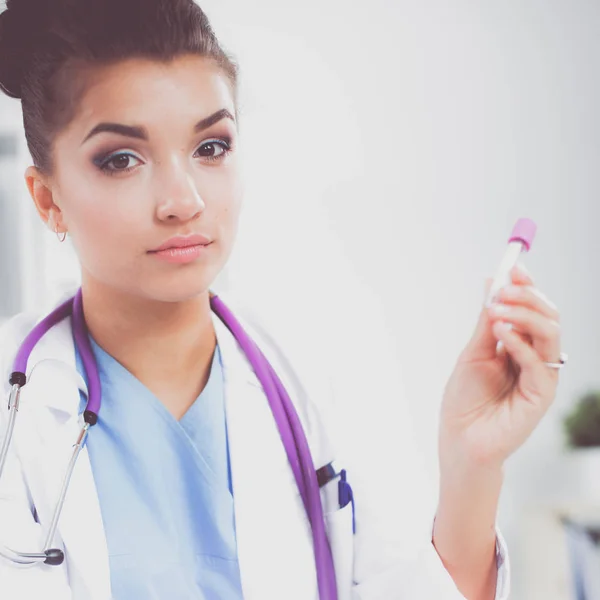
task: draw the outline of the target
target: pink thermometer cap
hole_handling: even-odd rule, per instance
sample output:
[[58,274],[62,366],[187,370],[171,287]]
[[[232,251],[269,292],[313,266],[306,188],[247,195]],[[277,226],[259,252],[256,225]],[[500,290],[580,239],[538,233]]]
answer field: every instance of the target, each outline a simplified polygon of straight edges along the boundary
[[519,241],[523,243],[527,251],[529,251],[535,237],[537,226],[533,220],[526,218],[521,218],[516,223],[509,239],[509,243],[516,241]]

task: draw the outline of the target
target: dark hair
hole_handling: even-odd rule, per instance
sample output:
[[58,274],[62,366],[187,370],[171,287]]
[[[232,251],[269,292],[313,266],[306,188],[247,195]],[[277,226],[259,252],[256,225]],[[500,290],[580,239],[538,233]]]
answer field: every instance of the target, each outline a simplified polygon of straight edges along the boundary
[[145,58],[167,61],[185,54],[197,54],[213,60],[230,80],[235,100],[237,92],[237,66],[220,45],[205,14],[193,0],[6,0],[7,9],[0,14],[0,88],[9,96],[21,99],[27,143],[35,165],[45,173],[52,172],[52,144],[54,136],[73,119],[81,92],[81,78],[76,76],[84,67],[109,64],[130,58]]

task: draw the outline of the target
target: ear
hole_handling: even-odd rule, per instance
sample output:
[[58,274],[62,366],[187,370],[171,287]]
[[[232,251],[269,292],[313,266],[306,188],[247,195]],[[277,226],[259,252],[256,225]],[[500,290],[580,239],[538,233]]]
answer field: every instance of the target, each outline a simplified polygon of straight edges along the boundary
[[37,167],[29,166],[25,173],[25,181],[38,213],[42,219],[53,232],[60,232],[62,225],[62,213],[60,208],[55,202],[49,178],[42,173]]

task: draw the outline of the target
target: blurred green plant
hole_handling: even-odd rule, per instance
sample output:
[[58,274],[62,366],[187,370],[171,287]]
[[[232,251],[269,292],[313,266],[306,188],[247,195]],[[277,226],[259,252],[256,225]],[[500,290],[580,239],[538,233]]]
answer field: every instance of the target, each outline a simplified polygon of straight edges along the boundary
[[564,419],[564,426],[567,437],[567,443],[570,448],[579,448],[600,446],[600,390],[585,393],[578,401],[571,411]]

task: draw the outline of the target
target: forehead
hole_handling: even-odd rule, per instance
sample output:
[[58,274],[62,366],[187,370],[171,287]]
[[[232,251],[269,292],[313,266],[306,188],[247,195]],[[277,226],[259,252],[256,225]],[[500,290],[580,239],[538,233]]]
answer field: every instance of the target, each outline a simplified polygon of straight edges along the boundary
[[114,121],[144,124],[151,128],[153,123],[179,118],[196,120],[224,108],[235,114],[234,98],[230,81],[214,61],[196,55],[185,55],[166,62],[139,58],[129,59],[105,66],[93,66],[86,70],[76,113],[68,128],[70,134],[84,133],[100,121]]

